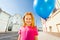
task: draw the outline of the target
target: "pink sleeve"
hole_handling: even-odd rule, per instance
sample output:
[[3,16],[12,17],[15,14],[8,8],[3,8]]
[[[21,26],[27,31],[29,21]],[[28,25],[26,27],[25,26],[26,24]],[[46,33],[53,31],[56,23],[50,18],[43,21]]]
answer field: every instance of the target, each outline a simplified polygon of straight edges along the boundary
[[38,35],[38,30],[36,26],[35,28],[34,35]]
[[21,34],[21,28],[18,32],[18,34]]

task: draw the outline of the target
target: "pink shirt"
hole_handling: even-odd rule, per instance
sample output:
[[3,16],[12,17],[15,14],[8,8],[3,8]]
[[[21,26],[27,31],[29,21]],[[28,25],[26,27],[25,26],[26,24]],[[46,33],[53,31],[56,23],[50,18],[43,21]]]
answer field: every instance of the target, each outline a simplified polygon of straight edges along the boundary
[[18,32],[21,37],[20,36],[20,40],[34,40],[34,38],[37,34],[38,36],[38,31],[36,27],[32,28],[31,26],[27,27],[21,27],[19,31],[20,32]]

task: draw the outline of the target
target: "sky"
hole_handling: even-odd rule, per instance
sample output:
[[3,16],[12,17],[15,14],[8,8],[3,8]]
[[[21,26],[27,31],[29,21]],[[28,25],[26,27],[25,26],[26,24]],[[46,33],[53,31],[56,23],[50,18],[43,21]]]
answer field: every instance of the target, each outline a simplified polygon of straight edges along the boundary
[[20,14],[22,17],[25,13],[26,12],[32,12],[34,15],[35,19],[35,23],[37,26],[38,27],[42,27],[41,20],[40,21],[40,16],[39,16],[34,12],[33,5],[33,1],[35,0],[0,0],[0,8],[4,11],[12,15],[16,14]]

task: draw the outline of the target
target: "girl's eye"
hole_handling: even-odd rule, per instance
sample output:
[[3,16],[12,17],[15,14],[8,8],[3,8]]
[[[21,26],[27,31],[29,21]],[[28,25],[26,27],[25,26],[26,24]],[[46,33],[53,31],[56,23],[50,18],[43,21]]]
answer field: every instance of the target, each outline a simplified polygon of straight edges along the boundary
[[26,18],[26,20],[31,20],[31,18]]
[[28,20],[28,18],[25,19]]

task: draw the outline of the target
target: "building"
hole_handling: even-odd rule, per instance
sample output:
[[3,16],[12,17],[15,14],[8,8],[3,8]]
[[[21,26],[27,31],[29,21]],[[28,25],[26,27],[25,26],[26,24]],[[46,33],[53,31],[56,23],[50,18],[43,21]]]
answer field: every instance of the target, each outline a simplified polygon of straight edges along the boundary
[[11,15],[7,13],[1,9],[0,10],[0,32],[7,32],[11,31],[16,32],[20,29],[20,26],[21,28],[23,24],[21,16],[19,14]]
[[43,31],[46,32],[60,32],[60,9],[58,10],[54,13],[52,13],[52,14],[47,20],[41,19],[43,27]]
[[11,15],[7,13],[0,8],[0,32],[6,32],[7,26],[8,28],[9,17],[10,19]]
[[7,31],[11,31],[16,32],[20,29],[20,26],[21,28],[23,24],[21,16],[19,14],[15,14],[15,15],[10,17],[9,21],[9,25],[7,29],[9,30]]
[[60,0],[56,0],[56,6],[55,4],[56,8],[56,9],[60,9]]
[[12,31],[18,31],[20,28],[21,26],[22,28],[23,24],[22,18],[19,14],[15,14],[13,17],[14,21],[13,19],[13,26]]

